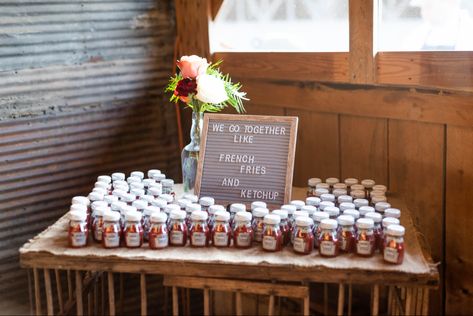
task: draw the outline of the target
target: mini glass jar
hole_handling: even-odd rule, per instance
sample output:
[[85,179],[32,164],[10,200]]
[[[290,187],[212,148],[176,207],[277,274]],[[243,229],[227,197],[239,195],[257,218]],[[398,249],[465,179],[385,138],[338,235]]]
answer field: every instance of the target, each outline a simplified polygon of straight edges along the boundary
[[156,212],[160,212],[160,208],[155,206],[148,206],[144,208],[142,219],[143,233],[143,237],[145,241],[149,241],[149,235],[148,237],[150,226],[151,228],[151,223],[150,219],[152,214]]
[[199,196],[189,193],[185,193],[187,194],[184,194],[182,198],[186,199],[193,203],[198,203],[199,198],[197,197]]
[[311,178],[309,179],[308,180],[308,184],[307,193],[307,197],[314,196],[315,194],[316,185],[322,182],[320,178]]
[[328,201],[322,201],[319,205],[319,209],[320,211],[324,211],[326,207],[333,207],[336,205],[332,202]]
[[136,188],[131,188],[130,190],[130,194],[134,195],[134,196],[136,200],[140,199],[140,197],[145,195],[146,193],[144,189]]
[[338,197],[340,196],[344,196],[347,195],[347,190],[345,189],[333,189],[332,194],[334,195],[335,199],[335,201],[338,201]]
[[325,193],[320,196],[322,202],[323,201],[329,201],[335,203],[335,201],[336,199],[334,195],[329,193]]
[[375,181],[371,179],[365,179],[361,181],[361,183],[365,189],[366,193],[366,196],[369,196],[369,194],[372,190],[373,186],[375,185]]
[[97,181],[94,185],[94,188],[99,188],[103,189],[106,193],[106,194],[110,194],[111,192],[111,184],[105,183],[106,182],[102,182]]
[[151,169],[147,171],[147,177],[151,179],[151,177],[152,179],[154,175],[161,174],[161,171],[158,169]]
[[162,189],[163,194],[169,194],[174,195],[174,180],[170,179],[163,179],[162,181],[161,179]]
[[155,173],[157,174],[153,174],[152,179],[155,180],[156,183],[161,184],[162,181],[166,179],[166,175],[162,173],[159,174]]
[[219,211],[226,211],[224,206],[223,205],[219,205],[215,204],[208,208],[208,225],[210,230],[212,230],[215,222],[215,213]]
[[130,193],[125,193],[127,194],[124,194],[119,197],[121,201],[122,201],[126,203],[131,206],[133,202],[134,201],[136,200],[136,196]]
[[215,247],[229,247],[230,245],[232,232],[229,224],[230,214],[225,211],[217,211],[215,214],[215,223],[212,232],[212,242]]
[[288,222],[288,212],[285,210],[278,209],[280,210],[275,210],[271,212],[271,214],[278,215],[280,218],[280,229],[283,236],[283,246],[289,244],[291,238],[290,233],[291,235],[291,230],[289,225]]
[[280,216],[272,214],[264,215],[264,229],[262,239],[262,249],[266,251],[272,252],[279,251],[282,249],[283,238],[282,233],[279,226],[280,222]]
[[337,199],[338,204],[345,203],[351,203],[353,202],[353,198],[351,196],[347,195],[340,195],[342,196],[338,196]]
[[117,188],[119,186],[124,186],[129,187],[128,182],[127,182],[123,180],[114,180],[112,183],[113,188]]
[[400,225],[389,225],[387,229],[385,240],[384,247],[383,255],[384,261],[395,264],[402,264],[404,257],[405,250],[404,241],[405,228]]
[[112,195],[117,197],[120,201],[122,195],[129,193],[126,191],[129,189],[122,188],[124,189],[120,188],[117,188],[112,191]]
[[391,204],[387,202],[383,201],[381,201],[374,204],[374,205],[376,212],[381,213],[379,214],[384,215],[384,211],[389,208],[391,208]]
[[355,244],[355,234],[356,234],[354,226],[355,220],[351,215],[347,215],[343,214],[345,215],[340,215],[337,219],[339,227],[338,228],[338,234],[340,251],[344,252],[349,253],[353,252]]
[[167,194],[161,194],[160,196],[159,194],[159,199],[165,200],[167,204],[169,204],[173,203],[174,199],[173,195]]
[[383,191],[377,190],[373,190],[371,191],[370,191],[369,195],[370,199],[376,196],[386,196],[385,192]]
[[[98,193],[102,195],[103,196],[107,195],[108,193],[109,192],[105,189],[98,187],[94,187],[91,193]],[[102,198],[103,200],[103,197]]]
[[189,229],[190,243],[191,247],[208,247],[210,240],[210,231],[208,225],[207,226],[208,213],[200,210],[192,211],[191,218],[191,224]]
[[[70,211],[69,214],[68,240],[69,247],[75,248],[79,248],[87,246],[88,240],[87,211]],[[86,209],[86,205],[82,205]]]
[[190,227],[192,222],[191,218],[191,214],[195,211],[202,211],[202,206],[199,204],[195,203],[191,203],[187,205],[185,210],[186,214],[185,222],[187,226],[188,230]]
[[[327,183],[320,183],[316,185],[316,189],[322,188],[327,190],[328,191],[330,190],[330,185]],[[328,193],[330,192],[326,192]]]
[[290,200],[290,205],[294,205],[296,208],[296,210],[301,210],[302,207],[305,206],[305,202],[301,200],[292,200],[291,202]]
[[133,176],[129,176],[126,180],[129,185],[134,182],[139,182],[139,183],[143,180],[138,177]]
[[322,210],[328,214],[330,219],[335,219],[339,216],[340,212],[339,208],[334,206],[330,206],[326,207]]
[[320,197],[324,194],[329,194],[329,189],[323,188],[316,188],[314,196],[317,197],[322,198]]
[[318,197],[312,196],[311,197],[307,197],[305,202],[307,206],[308,205],[315,206],[317,209],[319,205],[321,201],[322,200]]
[[95,212],[97,208],[98,207],[102,207],[106,208],[108,207],[108,203],[104,201],[100,200],[102,201],[95,201],[91,203],[92,217],[95,217]]
[[355,221],[360,218],[360,212],[355,209],[347,209],[343,211],[343,215],[348,215],[353,217]]
[[149,235],[149,247],[152,249],[159,249],[166,248],[169,244],[169,236],[167,224],[166,225],[167,219],[167,215],[162,212],[155,212],[151,214],[150,220],[150,224],[151,223],[148,235]]
[[108,249],[115,248],[119,248],[120,244],[122,232],[121,227],[119,222],[120,220],[120,213],[112,211],[107,211],[103,217],[104,221],[103,228],[102,244],[104,248]]
[[193,204],[190,200],[182,198],[183,199],[178,199],[176,202],[179,206],[181,210],[185,211],[187,206],[191,204]]
[[110,206],[111,206],[113,202],[119,201],[119,198],[117,196],[111,195],[107,195],[105,196],[104,197],[104,202],[105,202]]
[[146,201],[149,204],[147,205],[152,205],[152,202],[155,200],[153,196],[151,195],[144,195],[140,197],[140,200]]
[[130,174],[130,176],[139,178],[141,180],[145,179],[144,178],[144,173],[140,171],[132,171]]
[[91,208],[90,207],[91,203],[89,199],[87,197],[83,196],[74,196],[71,201],[71,205],[78,204],[80,204],[86,206],[88,214],[89,213],[91,212]]
[[215,202],[214,198],[210,197],[202,197],[199,199],[199,203],[202,207],[202,210],[208,213],[208,209],[210,206],[215,204]]
[[157,181],[153,182],[149,182],[147,192],[147,194],[150,194],[149,191],[151,188],[155,188],[161,192],[161,194],[163,194],[162,191],[163,193],[162,184],[160,182],[156,182]]
[[378,196],[373,196],[371,199],[371,205],[374,206],[378,203],[381,202],[387,202],[387,200],[386,196],[376,195]]
[[385,193],[387,192],[387,187],[384,185],[376,184],[378,185],[374,185],[372,188],[373,191],[381,191]]
[[284,205],[282,205],[280,209],[286,211],[287,211],[288,215],[288,224],[290,229],[292,228],[294,219],[293,217],[294,213],[297,209],[294,205],[286,204]]
[[143,212],[146,207],[148,206],[148,202],[147,202],[143,200],[136,200],[132,202],[132,206],[136,208],[138,212]]
[[175,209],[170,212],[169,237],[169,242],[171,246],[178,246],[182,247],[186,245],[187,241],[188,231],[186,223],[185,225],[186,212],[180,210],[178,205],[174,205],[179,209]]
[[369,201],[366,199],[356,199],[353,201],[353,205],[354,204],[356,209],[358,209],[363,206],[367,206],[369,205]]
[[370,212],[375,212],[375,209],[373,207],[369,206],[361,206],[358,210],[360,214],[361,219],[362,218],[365,217],[366,214]]
[[157,206],[158,207],[162,210],[168,205],[167,201],[159,198],[157,199],[152,200],[150,204],[153,206]]
[[347,190],[347,185],[344,183],[337,183],[333,185],[333,190]]
[[332,219],[323,219],[319,225],[321,230],[318,240],[319,246],[319,254],[324,257],[336,257],[339,252],[339,246],[337,230],[338,224],[336,220]]
[[156,183],[154,179],[144,179],[142,183],[143,184],[143,188],[148,192],[149,188],[153,186],[152,185]]
[[236,248],[243,249],[250,248],[252,244],[253,238],[253,229],[251,224],[252,214],[249,212],[243,211],[245,212],[241,211],[236,213],[234,218],[235,228],[233,231],[233,235],[234,245]]
[[325,180],[325,184],[326,183],[331,187],[329,188],[333,188],[333,184],[334,186],[335,184],[340,182],[338,178],[334,177],[330,177]]
[[344,202],[342,203],[340,203],[339,206],[340,211],[342,212],[348,209],[355,209],[356,207],[354,203]]
[[356,247],[355,247],[357,255],[367,257],[373,256],[376,247],[375,242],[375,237],[373,231],[374,223],[372,219],[368,218],[361,218],[356,221],[357,230],[356,241]]
[[399,219],[401,215],[401,211],[399,209],[395,208],[386,208],[384,211],[383,217],[391,217]]
[[312,217],[314,222],[313,227],[314,240],[314,244],[315,248],[318,248],[319,244],[318,243],[318,239],[320,235],[321,230],[320,226],[320,222],[324,219],[329,219],[329,214],[324,212],[318,211],[314,213]]
[[[137,211],[135,207],[125,204],[121,206],[120,211],[120,215],[121,215],[120,219],[120,223],[122,230],[124,229],[126,221],[126,214],[129,212],[135,212]],[[123,201],[122,203],[124,203]]]
[[364,199],[366,197],[365,192],[364,190],[351,190],[350,192],[350,196],[354,199]]
[[391,217],[384,217],[382,221],[382,238],[380,251],[383,253],[385,238],[388,226],[391,225],[400,225],[400,223],[399,219]]
[[99,207],[96,207],[94,213],[94,217],[92,225],[92,232],[93,238],[96,242],[100,243],[102,242],[103,222],[103,214],[108,211],[112,212],[111,211],[108,207],[101,206],[97,206]]
[[[180,211],[180,207],[176,204],[167,204],[162,208],[161,209],[167,214],[168,218],[168,223],[170,226],[171,218],[171,213],[176,211]],[[187,215],[185,211],[182,211],[184,215],[184,225],[186,216]],[[169,229],[170,231],[170,227],[168,227]],[[187,228],[187,225],[186,226]]]
[[229,222],[233,230],[235,226],[234,221],[234,217],[237,212],[244,212],[246,211],[246,207],[245,204],[239,203],[232,203],[229,208],[230,218]]
[[252,224],[254,235],[254,241],[259,242],[263,241],[262,240],[264,227],[264,216],[268,215],[270,211],[266,208],[262,208],[258,207],[252,211],[253,221],[252,219]]
[[293,247],[294,252],[301,254],[310,254],[314,246],[314,235],[312,230],[313,222],[312,218],[308,217],[298,217],[295,223]]
[[142,214],[139,212],[130,211],[125,214],[125,222],[126,220],[124,231],[124,236],[125,246],[128,248],[137,248],[142,246],[143,242],[143,228],[141,222]]
[[256,208],[267,208],[267,204],[265,202],[261,201],[255,201],[251,203],[251,211],[252,211]]
[[314,206],[310,205],[306,205],[301,208],[301,211],[303,211],[307,212],[308,216],[309,217],[311,218],[313,214],[313,213],[317,211],[317,208]]
[[160,197],[162,194],[162,188],[158,186],[153,186],[149,188],[148,187],[147,194],[152,196],[156,199]]
[[124,181],[125,179],[125,174],[120,172],[116,172],[111,175],[111,177],[112,181],[116,181],[119,180]]
[[97,182],[103,182],[107,184],[111,184],[112,180],[111,176],[105,175],[101,175],[97,177]]
[[382,217],[380,213],[374,212],[370,212],[372,213],[367,213],[365,214],[365,218],[367,218],[372,219],[374,223],[373,232],[373,233],[375,237],[375,243],[376,249],[380,249],[382,248],[383,236],[382,221]]
[[352,190],[352,186],[357,184],[359,183],[358,179],[354,178],[346,178],[344,181],[344,182],[346,185],[348,190],[350,191]]
[[131,189],[140,189],[144,190],[145,188],[144,184],[141,182],[132,182],[132,184],[131,182],[129,186],[130,188]]
[[103,201],[104,196],[105,195],[99,192],[91,192],[88,196],[88,198],[90,201],[92,203],[96,201]]
[[91,218],[92,218],[90,213],[88,213],[88,211],[87,206],[86,206],[82,204],[72,204],[70,207],[69,211],[71,212],[74,211],[78,211],[82,213],[85,213],[86,217],[86,224],[88,229],[91,229],[91,222],[92,222]]

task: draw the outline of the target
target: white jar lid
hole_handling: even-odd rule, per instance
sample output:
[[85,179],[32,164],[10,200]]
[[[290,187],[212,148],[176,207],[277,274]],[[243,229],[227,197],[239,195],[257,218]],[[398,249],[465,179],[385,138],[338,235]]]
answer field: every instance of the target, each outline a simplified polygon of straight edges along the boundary
[[387,228],[390,225],[399,225],[400,223],[399,219],[391,217],[385,217],[384,219],[383,217],[382,224],[383,228]]
[[360,216],[360,212],[355,209],[347,209],[343,211],[343,215],[349,215],[353,217],[354,219],[358,219]]
[[308,213],[309,217],[311,217],[313,213],[317,211],[317,208],[314,206],[310,205],[306,205],[301,208],[301,211],[306,211]]
[[[122,191],[126,193],[128,192],[129,188],[128,186],[120,185],[116,185],[118,186],[114,186],[112,194],[113,194],[114,191]],[[116,195],[115,193],[114,195]]]
[[[181,210],[179,206],[176,204],[168,204],[163,207],[164,212],[169,214],[175,211],[179,211]],[[187,213],[185,211],[181,211],[185,214]]]
[[336,229],[338,226],[338,224],[336,220],[334,219],[323,219],[320,223],[320,228],[323,229]]
[[391,204],[383,201],[380,201],[375,203],[375,210],[379,212],[384,213],[384,210],[390,208],[391,208]]
[[265,202],[261,201],[255,201],[251,203],[251,208],[252,212],[255,208],[267,208],[267,204]]
[[313,224],[313,219],[309,217],[307,217],[299,216],[295,221],[296,225],[300,227],[305,227],[312,226]]
[[380,202],[387,202],[387,198],[384,196],[374,196],[371,198],[371,202],[374,204],[376,204]]
[[322,201],[319,205],[319,209],[323,211],[327,207],[333,207],[336,205],[332,202],[328,201]]
[[187,193],[183,195],[183,198],[188,200],[192,202],[193,203],[197,203],[199,198],[197,197],[199,196],[189,193]]
[[155,199],[151,201],[151,205],[159,207],[162,209],[168,204],[167,201],[163,199],[158,198],[156,199]]
[[148,178],[152,178],[153,176],[153,175],[157,174],[161,174],[161,171],[158,169],[151,169],[147,171],[147,174]]
[[320,222],[324,219],[328,219],[329,218],[329,214],[325,212],[319,211],[315,212],[314,212],[312,217],[314,221],[319,222]]
[[326,194],[322,194],[320,197],[322,201],[328,201],[335,202],[335,196],[333,194],[325,193]]
[[118,201],[118,196],[112,195],[107,195],[105,196],[104,197],[104,201],[110,205],[114,202],[117,201]]
[[327,191],[330,187],[331,186],[327,183],[320,183],[316,185],[316,189],[322,188],[323,189],[327,189]]
[[[186,212],[179,209],[175,209],[170,212],[170,219],[181,220],[185,219],[186,217]],[[178,204],[177,206],[176,204],[175,206],[179,208]]]
[[132,176],[131,176],[127,178],[127,183],[130,184],[134,182],[138,182],[141,183],[142,179],[138,177]]
[[361,218],[356,221],[356,226],[360,229],[372,229],[374,226],[374,222],[372,219],[368,218]]
[[87,213],[87,206],[86,206],[82,204],[72,204],[70,207],[70,212],[74,212],[78,211],[80,212]]
[[328,185],[333,186],[335,184],[340,182],[338,178],[334,177],[329,177],[331,178],[327,178],[325,181],[325,183],[330,184]]
[[134,207],[126,204],[121,207],[120,212],[124,215],[129,212],[137,212],[137,211],[136,207]]
[[365,187],[363,185],[359,184],[354,184],[350,186],[350,189],[353,191],[358,191],[356,190],[363,191],[365,190]]
[[132,182],[132,184],[131,182],[129,186],[130,188],[131,189],[144,189],[144,187],[145,187],[143,183],[139,182]]
[[104,182],[100,182],[98,181],[94,183],[94,188],[100,188],[106,190],[104,191],[108,190],[109,186],[110,185]]
[[96,187],[94,187],[92,191],[92,193],[95,192],[103,195],[104,197],[107,193],[107,190],[102,188]]
[[120,212],[123,207],[127,205],[125,202],[121,201],[115,201],[111,203],[111,210],[114,211]]
[[202,210],[202,206],[199,204],[195,203],[191,203],[186,206],[185,210],[187,213],[191,213],[195,211],[200,211]]
[[215,214],[215,220],[218,221],[224,221],[224,222],[229,220],[230,218],[230,214],[228,212],[224,211],[217,211]]
[[316,188],[315,190],[315,194],[318,198],[319,197],[324,194],[328,194],[329,192],[330,191],[326,188]]
[[143,186],[147,188],[151,186],[151,184],[152,184],[156,183],[154,179],[151,179],[147,178],[148,179],[144,179],[142,182],[143,185],[145,185]]
[[91,206],[91,210],[94,211],[98,207],[108,207],[108,203],[104,201],[95,201],[93,202],[92,202]]
[[162,190],[162,184],[157,182],[149,182],[148,190],[149,188],[153,188],[154,187],[159,189]]
[[359,198],[365,198],[366,194],[365,195],[365,191],[361,190],[352,190],[350,193],[351,196],[356,199]]
[[72,198],[72,200],[71,204],[83,204],[81,205],[89,206],[91,202],[90,201],[87,197],[83,196],[76,196]]
[[150,195],[143,195],[139,197],[139,199],[145,201],[150,204],[151,204],[151,202],[155,200],[154,196]]
[[287,211],[289,215],[295,214],[293,213],[297,210],[296,206],[288,204],[284,204],[286,205],[282,205],[280,209],[283,210]]
[[226,211],[225,207],[222,205],[215,204],[210,206],[209,206],[208,210],[209,214],[214,214],[218,211]]
[[344,183],[337,183],[333,185],[333,188],[336,189],[342,189],[346,190],[347,189],[347,185]]
[[370,192],[370,197],[381,196],[386,196],[386,193],[384,191],[374,190]]
[[313,187],[322,182],[323,181],[319,178],[309,178],[308,181],[308,186],[309,186]]
[[355,199],[353,202],[356,208],[359,208],[363,206],[367,206],[369,205],[369,201],[366,199]]
[[87,213],[83,211],[76,210],[72,210],[70,211],[69,212],[69,219],[72,221],[79,221],[83,222],[86,221],[87,217]]
[[354,203],[344,202],[342,203],[340,203],[339,206],[340,211],[342,211],[342,212],[348,209],[354,209],[356,208]]
[[338,207],[333,206],[330,206],[326,207],[322,210],[325,212],[331,217],[337,217],[339,215],[340,211]]
[[393,225],[389,225],[386,232],[389,235],[400,237],[404,235],[405,233],[405,229],[403,226],[394,224]]
[[263,217],[268,214],[269,214],[269,210],[266,208],[260,207],[256,207],[256,208],[252,210],[253,217]]
[[289,202],[291,203],[289,204],[296,206],[297,210],[300,210],[305,204],[305,202],[301,200],[293,200]]
[[280,219],[281,220],[279,216],[274,214],[269,214],[264,216],[264,224],[272,225],[276,225],[280,223]]
[[368,189],[373,187],[375,185],[375,181],[371,179],[365,179],[361,181],[361,183],[364,187]]
[[103,216],[103,214],[109,211],[111,212],[111,210],[108,206],[104,207],[106,206],[97,206],[94,211],[94,215],[97,216]]
[[199,210],[198,210],[191,212],[191,220],[196,221],[206,221],[208,219],[208,215],[207,212]]
[[99,201],[103,200],[104,194],[99,192],[91,192],[88,196],[88,198],[91,202],[95,201]]
[[122,180],[116,180],[114,181],[113,181],[112,185],[115,189],[116,186],[127,186],[128,188],[128,183],[126,181]]
[[120,218],[120,213],[118,212],[113,211],[109,211],[104,213],[103,218],[104,221],[114,222],[118,222]]
[[385,217],[389,217],[400,218],[401,214],[401,211],[399,209],[395,208],[388,208],[384,210],[384,215]]
[[127,202],[134,202],[132,201],[136,200],[136,196],[135,195],[130,193],[127,193],[122,195],[121,194],[120,198],[122,201]]
[[250,212],[242,211],[236,213],[234,219],[237,222],[250,222],[252,218],[252,214]]
[[373,207],[369,206],[361,206],[359,209],[359,211],[361,216],[365,216],[365,214],[371,212],[375,212],[375,209]]
[[113,181],[120,180],[125,180],[125,174],[120,172],[117,172],[113,173],[111,177]]
[[387,187],[385,185],[377,184],[379,185],[375,185],[371,188],[375,191],[378,191],[387,192]]
[[294,219],[297,219],[299,217],[308,217],[309,215],[307,211],[298,210],[296,211],[295,211],[293,215]]
[[281,219],[282,220],[287,219],[288,217],[288,212],[285,210],[278,209],[271,212],[271,214],[273,214],[278,215]]
[[193,203],[189,200],[187,199],[182,199],[184,198],[176,200],[178,205],[179,205],[181,209],[184,209],[189,205]]
[[210,197],[202,197],[199,199],[199,203],[200,205],[208,207],[215,204],[215,202],[214,198]]
[[112,178],[110,176],[106,175],[101,175],[97,177],[97,181],[99,182],[103,182],[107,184],[110,184],[112,180]]
[[307,204],[305,205],[309,205],[318,206],[320,204],[321,200],[319,197],[307,197],[305,203]]
[[358,179],[354,178],[346,178],[344,181],[344,182],[346,185],[351,187],[353,185],[358,184],[359,180],[358,182]]
[[135,196],[141,197],[141,196],[145,195],[145,191],[144,189],[134,188],[130,190],[130,193],[134,195]]
[[144,209],[143,214],[147,216],[150,216],[151,214],[156,212],[160,212],[160,208],[156,206],[146,206]]
[[173,186],[174,184],[174,180],[172,179],[163,179],[162,178],[161,183],[163,186],[164,187],[168,187],[168,188]]
[[174,199],[174,197],[170,194],[161,194],[160,193],[159,198],[164,200],[168,203],[172,203]]
[[337,199],[338,203],[342,203],[346,202],[350,203],[354,200],[353,199],[351,196],[347,195],[341,195],[340,197],[339,195]]
[[160,182],[166,178],[166,175],[161,173],[159,174],[155,173],[157,174],[153,174],[152,176],[152,180],[153,179],[156,181]]
[[162,195],[162,187],[160,186],[152,186],[148,188],[148,194],[150,194],[154,196],[158,196]]
[[233,213],[239,212],[242,211],[246,211],[246,207],[245,204],[239,203],[234,203],[230,205],[230,212]]
[[130,176],[135,177],[137,177],[141,179],[142,181],[144,178],[144,173],[140,171],[135,171],[131,172]]
[[162,212],[153,212],[150,217],[150,221],[153,223],[165,223],[167,220],[167,214]]
[[343,226],[346,225],[354,225],[355,220],[353,216],[345,214],[338,216],[337,220],[339,225]]
[[332,192],[332,193],[336,198],[340,196],[347,195],[347,190],[345,189],[334,189]]
[[136,207],[138,211],[139,210],[143,210],[148,206],[148,202],[143,200],[135,200],[134,202],[133,200],[132,206]]

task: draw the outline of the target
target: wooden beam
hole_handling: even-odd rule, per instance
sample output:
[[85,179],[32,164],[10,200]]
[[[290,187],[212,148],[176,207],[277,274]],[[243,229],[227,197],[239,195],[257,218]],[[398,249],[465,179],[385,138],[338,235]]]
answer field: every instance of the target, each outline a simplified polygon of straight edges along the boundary
[[211,16],[212,20],[216,20],[215,19],[222,5],[224,0],[211,0]]

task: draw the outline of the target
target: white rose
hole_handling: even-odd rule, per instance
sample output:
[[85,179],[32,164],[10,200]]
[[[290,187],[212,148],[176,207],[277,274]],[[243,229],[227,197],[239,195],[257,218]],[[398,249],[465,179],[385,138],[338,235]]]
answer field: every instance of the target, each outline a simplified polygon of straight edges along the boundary
[[221,79],[211,75],[204,74],[197,77],[197,93],[195,96],[197,99],[205,103],[216,104],[222,103],[228,99],[228,96],[225,89],[224,83]]

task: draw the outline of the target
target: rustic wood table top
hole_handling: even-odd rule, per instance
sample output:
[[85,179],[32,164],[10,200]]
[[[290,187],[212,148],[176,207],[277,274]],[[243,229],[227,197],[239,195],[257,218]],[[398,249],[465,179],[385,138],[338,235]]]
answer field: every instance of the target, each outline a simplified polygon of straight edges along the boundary
[[[439,280],[438,270],[427,252],[422,248],[419,236],[413,224],[409,211],[402,201],[394,197],[388,197],[388,201],[395,207],[401,208],[402,213],[401,222],[406,228],[405,242],[406,250],[404,261],[402,265],[392,265],[384,262],[381,255],[377,254],[370,258],[362,258],[352,254],[342,254],[335,258],[323,258],[315,251],[308,255],[296,255],[289,246],[277,253],[268,253],[263,251],[260,245],[255,244],[251,249],[242,250],[233,248],[224,249],[211,247],[200,249],[185,247],[170,247],[160,250],[150,250],[146,242],[140,249],[119,248],[115,249],[105,249],[92,241],[85,248],[75,249],[67,247],[67,229],[68,221],[66,215],[45,230],[20,248],[20,260],[22,267],[29,268],[64,269],[173,275],[267,280],[321,282],[331,283],[348,282],[366,284],[379,283],[386,284],[437,287]],[[293,199],[305,197],[305,189],[293,188]],[[177,193],[180,197],[181,187],[177,186]]]

